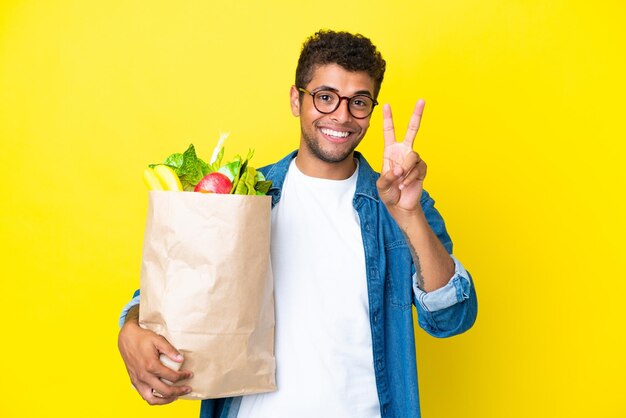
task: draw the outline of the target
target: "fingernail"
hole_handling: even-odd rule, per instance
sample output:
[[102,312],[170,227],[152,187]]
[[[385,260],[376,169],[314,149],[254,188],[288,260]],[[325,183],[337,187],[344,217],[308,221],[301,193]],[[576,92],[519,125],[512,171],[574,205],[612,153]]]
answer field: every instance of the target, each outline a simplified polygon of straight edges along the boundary
[[404,184],[400,184],[399,186],[399,190],[403,190],[405,187],[405,185]]
[[179,361],[183,361],[184,358],[183,357],[181,354],[176,354],[175,357],[175,359]]

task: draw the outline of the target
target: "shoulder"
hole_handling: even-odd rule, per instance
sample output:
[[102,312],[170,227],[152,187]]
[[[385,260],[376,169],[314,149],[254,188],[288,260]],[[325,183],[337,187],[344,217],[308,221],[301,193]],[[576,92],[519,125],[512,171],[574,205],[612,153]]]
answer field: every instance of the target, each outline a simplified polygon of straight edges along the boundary
[[272,182],[272,184],[267,194],[272,196],[272,207],[277,204],[280,199],[283,185],[286,175],[289,169],[290,164],[293,159],[297,155],[297,151],[294,151],[275,163],[264,166],[258,169],[264,176],[268,180]]
[[291,160],[297,155],[297,151],[293,151],[278,161],[274,163],[264,166],[258,169],[267,179],[275,181],[280,180],[285,176],[290,164]]

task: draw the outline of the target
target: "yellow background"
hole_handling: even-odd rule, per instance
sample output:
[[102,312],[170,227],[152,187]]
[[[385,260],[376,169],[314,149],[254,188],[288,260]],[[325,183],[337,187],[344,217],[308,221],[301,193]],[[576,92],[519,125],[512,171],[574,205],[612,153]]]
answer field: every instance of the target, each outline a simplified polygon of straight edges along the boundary
[[[227,156],[256,147],[255,166],[271,163],[298,145],[298,121],[289,114],[288,95],[302,41],[319,27],[364,32],[383,52],[389,66],[379,101],[392,103],[398,131],[403,133],[415,100],[423,96],[428,102],[416,148],[429,164],[428,185],[455,241],[455,252],[475,277],[479,299],[479,319],[471,332],[449,340],[437,340],[416,329],[423,416],[430,418],[469,417],[626,417],[625,259],[624,148],[626,7],[622,1],[468,0],[384,2],[361,0],[303,2],[285,1],[3,1],[0,6],[0,203],[1,275],[0,412],[1,417],[197,417],[198,403],[187,401],[164,407],[149,407],[133,392],[116,347],[118,313],[139,283],[140,258],[147,196],[141,177],[143,167],[193,143],[207,159],[220,130],[231,130]],[[380,167],[382,143],[380,108],[375,112],[370,133],[360,147],[375,167]]]

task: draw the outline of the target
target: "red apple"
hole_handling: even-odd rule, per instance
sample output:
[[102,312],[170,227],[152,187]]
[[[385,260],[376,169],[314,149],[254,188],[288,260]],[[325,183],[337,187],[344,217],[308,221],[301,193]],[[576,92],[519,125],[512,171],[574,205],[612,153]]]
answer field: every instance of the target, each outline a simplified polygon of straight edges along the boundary
[[232,183],[229,178],[225,175],[219,172],[213,172],[202,178],[202,179],[196,186],[194,190],[195,192],[208,193],[229,194],[232,189]]

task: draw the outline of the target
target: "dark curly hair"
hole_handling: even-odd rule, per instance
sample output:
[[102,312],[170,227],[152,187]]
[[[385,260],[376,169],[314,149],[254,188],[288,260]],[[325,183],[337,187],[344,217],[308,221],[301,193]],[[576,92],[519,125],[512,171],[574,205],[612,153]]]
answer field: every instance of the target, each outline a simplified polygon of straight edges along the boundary
[[330,30],[320,30],[306,40],[302,48],[297,67],[295,85],[304,88],[311,81],[316,66],[330,64],[337,64],[348,71],[362,71],[368,74],[374,81],[374,99],[378,96],[384,76],[386,63],[381,54],[369,39],[359,34],[353,34],[346,32],[338,32]]

